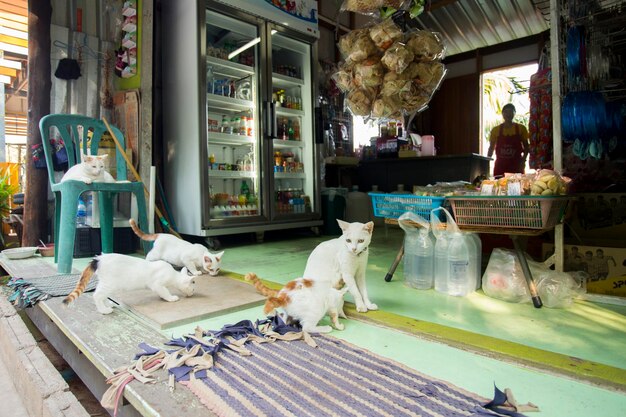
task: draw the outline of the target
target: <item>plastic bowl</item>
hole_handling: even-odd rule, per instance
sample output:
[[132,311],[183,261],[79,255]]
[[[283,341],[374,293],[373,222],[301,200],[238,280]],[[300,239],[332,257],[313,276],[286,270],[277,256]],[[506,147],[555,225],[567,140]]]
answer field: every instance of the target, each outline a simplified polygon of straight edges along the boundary
[[4,249],[1,253],[10,259],[21,259],[28,258],[34,256],[37,251],[38,247],[19,247],[21,248]]
[[42,257],[50,257],[54,256],[54,248],[55,248],[53,243],[49,244],[48,243],[45,247],[43,246],[38,246],[37,248]]

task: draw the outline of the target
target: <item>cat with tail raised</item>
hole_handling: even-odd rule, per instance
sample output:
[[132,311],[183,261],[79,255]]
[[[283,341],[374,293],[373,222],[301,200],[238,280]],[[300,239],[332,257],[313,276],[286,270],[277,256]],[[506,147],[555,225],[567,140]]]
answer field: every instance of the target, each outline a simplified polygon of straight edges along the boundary
[[116,181],[110,173],[105,170],[105,161],[108,155],[106,154],[94,156],[82,154],[82,162],[74,165],[65,173],[60,182],[63,182],[69,180],[77,180],[89,184],[96,182],[114,183]]
[[193,244],[170,234],[164,233],[158,233],[148,234],[143,232],[138,226],[134,219],[130,219],[129,224],[136,235],[141,239],[145,241],[154,241],[153,249],[146,255],[146,260],[152,261],[159,260],[163,260],[177,267],[185,267],[194,275],[201,275],[203,270],[207,272],[212,276],[218,275],[221,267],[221,262],[224,251],[217,253],[211,253],[207,248],[200,244]]
[[338,290],[330,286],[329,282],[316,282],[310,279],[300,278],[291,281],[284,285],[281,290],[276,290],[266,287],[254,273],[245,274],[245,279],[253,284],[258,292],[267,297],[264,309],[264,314],[269,314],[274,311],[282,317],[284,322],[288,324],[298,321],[305,332],[312,333],[327,333],[332,331],[332,327],[327,325],[318,326],[319,321],[328,313],[334,328],[338,330],[343,330],[344,326],[337,318],[347,318],[343,312],[344,296],[346,290]]
[[188,275],[187,269],[183,268],[180,272],[175,270],[169,263],[162,261],[151,262],[143,259],[131,256],[111,253],[96,256],[84,270],[75,288],[62,302],[67,305],[71,303],[84,292],[87,285],[94,275],[97,275],[98,283],[93,297],[97,310],[102,314],[109,314],[113,311],[108,297],[131,290],[149,288],[166,301],[171,302],[179,301],[179,297],[170,293],[167,287],[174,287],[188,297],[193,295],[195,287],[195,276]]
[[342,235],[337,238],[320,243],[312,252],[308,258],[303,276],[316,281],[330,281],[332,287],[341,288],[344,282],[349,292],[353,296],[358,312],[366,312],[370,310],[377,310],[378,306],[370,301],[366,285],[366,271],[368,260],[368,248],[371,241],[374,226],[374,222],[362,223],[357,222],[349,223],[338,219],[337,221],[342,231]]

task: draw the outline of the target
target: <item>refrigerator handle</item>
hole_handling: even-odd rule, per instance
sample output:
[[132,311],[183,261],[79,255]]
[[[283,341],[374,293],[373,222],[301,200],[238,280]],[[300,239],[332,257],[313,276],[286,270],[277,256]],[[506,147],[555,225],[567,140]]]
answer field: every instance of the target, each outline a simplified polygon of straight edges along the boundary
[[271,130],[270,135],[272,139],[277,138],[277,130],[276,109],[276,103],[271,101],[270,106],[270,122]]
[[264,115],[265,119],[263,125],[263,133],[266,137],[271,135],[271,126],[270,122],[271,112],[271,105],[269,101],[266,101],[262,104],[264,104]]

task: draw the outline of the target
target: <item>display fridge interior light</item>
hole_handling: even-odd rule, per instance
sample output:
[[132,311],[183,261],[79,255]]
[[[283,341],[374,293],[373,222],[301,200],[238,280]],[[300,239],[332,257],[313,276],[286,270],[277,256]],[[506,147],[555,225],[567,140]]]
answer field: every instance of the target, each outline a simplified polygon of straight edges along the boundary
[[[257,38],[253,39],[239,48],[230,53],[229,52],[228,58],[229,60],[233,58],[251,47],[259,43],[261,39],[260,37],[255,37]],[[274,30],[270,30],[272,35],[276,33],[278,31]]]

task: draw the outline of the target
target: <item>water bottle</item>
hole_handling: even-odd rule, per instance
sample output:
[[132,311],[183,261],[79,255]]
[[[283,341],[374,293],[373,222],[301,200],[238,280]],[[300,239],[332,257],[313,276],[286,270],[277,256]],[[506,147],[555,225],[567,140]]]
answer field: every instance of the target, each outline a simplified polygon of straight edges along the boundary
[[421,228],[418,234],[414,237],[407,235],[405,242],[404,271],[406,282],[408,286],[418,289],[425,290],[432,288],[433,284],[434,264],[434,244],[427,228]]
[[481,288],[482,274],[482,245],[481,241],[479,237],[476,233],[467,233],[466,235],[468,239],[472,245],[470,256],[470,262],[474,265],[475,269],[475,285],[473,289],[477,290]]
[[77,213],[76,222],[77,226],[82,227],[80,226],[85,226],[86,220],[86,206],[82,198],[79,198],[78,202]]
[[214,74],[212,66],[208,66],[207,69],[207,74],[206,78],[207,86],[207,93],[212,94],[216,93],[215,92],[215,87],[214,89],[215,81]]
[[437,236],[434,251],[434,286],[436,291],[443,293],[447,293],[448,289],[448,274],[449,276],[448,254],[449,240],[445,232]]
[[455,232],[452,236],[448,249],[448,269],[447,294],[454,296],[465,296],[474,289],[475,285],[473,278],[475,271],[475,267],[470,264],[470,252],[468,248],[468,237],[464,236],[461,232]]

